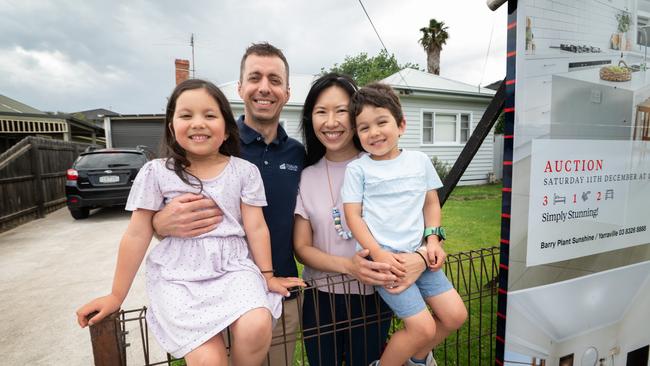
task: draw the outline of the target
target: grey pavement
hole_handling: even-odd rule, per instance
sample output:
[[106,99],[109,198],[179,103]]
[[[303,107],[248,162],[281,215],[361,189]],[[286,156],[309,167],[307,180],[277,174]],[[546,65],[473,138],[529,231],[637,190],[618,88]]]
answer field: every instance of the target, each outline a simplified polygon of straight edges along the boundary
[[[63,208],[50,214],[45,218],[27,223],[0,235],[0,292],[2,296],[0,303],[0,353],[3,365],[93,365],[89,330],[77,326],[75,312],[79,306],[97,296],[104,295],[110,291],[119,242],[129,220],[129,214],[119,208],[97,210],[86,220],[75,221],[69,214],[67,208]],[[144,283],[142,266],[128,296],[122,309],[138,308],[147,304]],[[127,350],[128,365],[144,365],[137,326],[134,321],[128,327],[130,332],[127,341],[133,344]],[[152,360],[163,360],[164,355],[157,346],[156,341],[151,338]]]

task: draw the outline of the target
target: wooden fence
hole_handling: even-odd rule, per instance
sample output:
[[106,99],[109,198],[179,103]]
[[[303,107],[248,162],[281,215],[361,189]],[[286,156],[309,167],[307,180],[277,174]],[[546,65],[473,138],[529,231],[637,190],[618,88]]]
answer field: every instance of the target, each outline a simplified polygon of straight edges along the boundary
[[65,195],[66,170],[70,168],[76,157],[89,145],[29,136],[25,138],[5,152],[0,155],[0,233],[31,220],[44,217],[48,213],[52,212],[65,205],[66,200]]

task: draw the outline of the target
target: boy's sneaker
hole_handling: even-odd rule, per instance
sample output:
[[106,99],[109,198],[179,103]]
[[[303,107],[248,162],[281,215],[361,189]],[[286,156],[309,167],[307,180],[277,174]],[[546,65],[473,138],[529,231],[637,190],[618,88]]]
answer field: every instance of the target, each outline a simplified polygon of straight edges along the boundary
[[[417,363],[413,362],[410,358],[406,361],[405,366],[437,366],[437,364],[433,356],[432,352],[429,352],[426,358],[425,364],[421,363]],[[370,365],[373,366],[375,365]]]

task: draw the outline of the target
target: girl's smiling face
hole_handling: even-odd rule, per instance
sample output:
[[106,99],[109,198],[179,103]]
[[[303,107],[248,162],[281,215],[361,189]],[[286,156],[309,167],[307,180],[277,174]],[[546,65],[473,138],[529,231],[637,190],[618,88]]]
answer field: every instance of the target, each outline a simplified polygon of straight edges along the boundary
[[173,117],[172,127],[174,136],[179,145],[186,151],[186,155],[189,160],[202,159],[209,157],[216,157],[220,154],[218,151],[224,140],[228,138],[225,121],[217,102],[204,88],[185,91],[179,95]]

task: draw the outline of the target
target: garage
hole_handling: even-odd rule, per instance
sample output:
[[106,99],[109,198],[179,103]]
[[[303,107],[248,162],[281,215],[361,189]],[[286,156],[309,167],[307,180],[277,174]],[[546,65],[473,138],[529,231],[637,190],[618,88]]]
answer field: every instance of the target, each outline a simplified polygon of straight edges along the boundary
[[125,147],[135,147],[139,145],[144,145],[150,148],[154,153],[158,154],[160,150],[160,143],[163,137],[164,125],[164,115],[121,115],[115,116],[105,117],[105,127],[107,138],[107,146],[116,148]]

